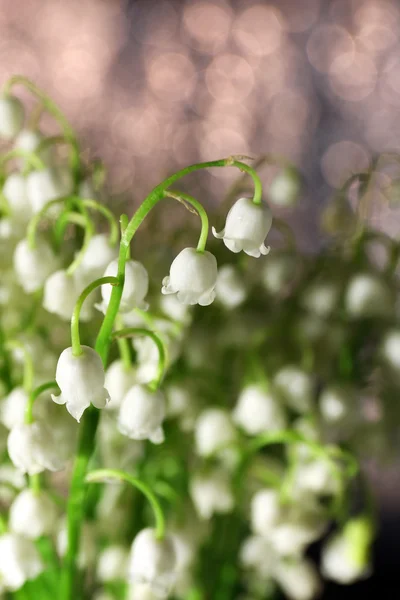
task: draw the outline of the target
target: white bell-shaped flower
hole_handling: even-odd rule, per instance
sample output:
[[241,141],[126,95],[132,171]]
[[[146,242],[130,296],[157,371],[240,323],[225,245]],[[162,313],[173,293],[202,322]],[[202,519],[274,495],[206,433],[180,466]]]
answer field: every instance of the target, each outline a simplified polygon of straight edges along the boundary
[[355,518],[348,522],[343,531],[331,535],[323,546],[321,556],[321,571],[324,577],[335,581],[341,584],[348,585],[369,576],[371,570],[369,560],[370,556],[370,545],[372,541],[372,533],[371,524],[366,520],[362,518]]
[[57,526],[58,510],[54,502],[48,494],[42,490],[37,492],[30,489],[25,489],[15,498],[10,508],[9,517],[9,527],[14,533],[22,535],[30,539],[36,539],[42,536],[53,534]]
[[277,398],[269,392],[265,391],[258,385],[249,385],[243,389],[239,396],[236,406],[233,412],[233,420],[238,426],[242,427],[245,432],[251,435],[259,434],[264,432],[281,430],[285,428],[287,423],[284,411]]
[[65,270],[58,270],[49,276],[46,281],[44,286],[43,307],[49,312],[57,315],[62,319],[70,322],[77,298],[77,292],[75,286],[75,282],[72,276],[69,276]]
[[99,354],[92,348],[82,345],[82,353],[78,356],[73,356],[72,347],[65,349],[61,354],[57,363],[56,376],[56,380],[62,394],[56,396],[52,394],[52,400],[58,404],[65,404],[69,413],[79,422],[83,413],[91,404],[99,409],[104,408],[107,404],[110,398],[107,390],[104,386],[105,380],[104,368]]
[[24,120],[24,109],[22,103],[14,96],[9,95],[0,97],[0,138],[6,139],[10,139],[16,136],[22,128]]
[[199,516],[203,519],[208,520],[216,513],[226,514],[232,511],[234,507],[234,498],[228,474],[223,469],[216,469],[206,474],[200,474],[193,477],[190,483],[190,494],[194,505]]
[[[147,294],[149,283],[148,274],[144,266],[138,261],[128,260],[125,266],[125,278],[123,291],[119,309],[121,313],[129,312],[135,308],[139,308],[146,311],[149,305],[143,300]],[[105,313],[111,297],[112,290],[112,286],[107,284],[101,286],[102,304],[97,307]],[[118,260],[116,259],[109,264],[104,273],[104,276],[116,276],[118,271]]]
[[393,314],[393,301],[390,290],[385,282],[372,273],[359,273],[352,278],[349,283],[345,295],[345,307],[347,312],[351,317],[358,318],[389,317]]
[[253,532],[264,537],[268,537],[272,530],[278,523],[282,515],[282,510],[279,499],[279,494],[276,490],[270,489],[261,489],[252,496],[250,511],[251,523]]
[[109,582],[121,580],[125,581],[127,579],[128,571],[129,550],[121,545],[110,545],[102,551],[98,559],[96,572],[98,580],[102,582]]
[[288,167],[281,170],[273,179],[268,190],[268,199],[275,205],[284,208],[291,208],[295,206],[298,199],[301,186],[301,180],[296,170],[292,168]]
[[303,558],[304,559],[279,562],[275,574],[277,581],[284,592],[286,597],[290,600],[314,600],[319,597],[322,590],[322,583],[314,565],[310,560]]
[[43,135],[38,130],[26,129],[22,129],[19,133],[14,142],[14,148],[21,149],[30,152],[34,152],[43,140]]
[[312,503],[312,499],[308,499],[307,507],[300,506],[286,507],[282,514],[281,518],[268,534],[268,538],[275,551],[282,556],[300,556],[308,545],[320,538],[327,526],[326,516],[322,511],[320,507]]
[[125,395],[136,383],[136,372],[132,367],[128,368],[125,366],[122,360],[117,360],[110,364],[105,373],[105,386],[108,391],[111,399],[107,405],[107,410],[111,410],[119,408]]
[[225,227],[219,234],[214,227],[212,229],[214,236],[219,239],[223,239],[225,246],[233,252],[237,253],[243,251],[250,256],[257,257],[268,254],[269,250],[264,244],[265,239],[271,228],[272,224],[272,214],[270,210],[266,205],[260,204],[255,204],[250,198],[239,198],[232,207],[227,215]]
[[334,424],[342,423],[350,417],[356,405],[356,400],[357,400],[355,391],[347,386],[339,385],[330,385],[323,390],[319,398],[319,403],[321,415],[325,423]]
[[340,484],[330,462],[317,458],[305,461],[299,461],[294,470],[293,477],[293,493],[297,497],[308,493],[327,496],[335,494],[339,492]]
[[274,383],[275,387],[287,403],[289,407],[298,412],[306,412],[311,410],[313,402],[313,381],[311,375],[299,367],[292,365],[286,365],[277,372],[274,379]]
[[326,318],[334,311],[338,304],[340,292],[340,288],[335,280],[324,280],[311,283],[306,289],[302,297],[302,304],[308,311],[319,317]]
[[233,309],[243,303],[247,295],[246,285],[240,276],[238,270],[232,265],[224,265],[219,269],[215,291],[216,291],[216,298],[218,302],[228,309]]
[[4,424],[7,429],[11,429],[16,426],[24,424],[26,406],[28,401],[28,395],[22,387],[16,387],[3,399],[0,405],[0,421]]
[[143,583],[139,584],[134,584],[129,587],[128,594],[128,600],[157,600],[158,598],[153,592],[151,588],[148,584]]
[[109,264],[117,258],[118,254],[118,248],[110,245],[110,239],[108,235],[103,233],[94,235],[90,240],[85,252],[79,265],[75,271],[75,275],[78,281],[82,282],[82,289],[96,279],[101,277]]
[[276,553],[273,550],[267,539],[257,535],[246,537],[241,546],[239,555],[240,563],[244,568],[253,570],[258,575],[264,579],[268,579],[274,576],[278,562]]
[[159,390],[153,391],[147,386],[138,384],[132,387],[125,396],[120,407],[118,418],[118,427],[120,432],[132,439],[139,440],[147,439],[156,444],[161,444],[164,440],[164,433],[162,427],[162,423],[165,417],[166,409],[164,395]]
[[7,533],[0,536],[0,576],[1,582],[7,591],[15,591],[22,587],[26,581],[35,579],[38,575],[44,571],[45,567],[37,550],[32,540],[26,538],[12,533]]
[[200,252],[193,248],[184,248],[173,261],[170,268],[170,274],[163,279],[162,294],[172,294],[176,293],[179,301],[186,305],[191,305],[198,304],[202,306],[206,306],[212,303],[215,298],[215,289],[218,271],[216,258],[208,251]]
[[155,530],[151,528],[146,528],[139,532],[132,544],[129,570],[132,583],[147,584],[156,597],[161,598],[167,598],[176,580],[176,570],[177,562],[175,548],[172,537],[167,535],[161,540],[157,540]]
[[35,213],[39,212],[49,201],[66,196],[72,193],[73,189],[73,179],[70,170],[64,167],[49,167],[39,171],[33,171],[28,175],[26,180],[28,197],[33,211]]
[[231,419],[229,414],[225,410],[218,408],[208,408],[201,413],[197,420],[195,428],[195,443],[197,453],[201,456],[209,456],[232,445],[237,438],[237,433]]
[[14,427],[10,432],[7,443],[8,453],[11,460],[16,467],[23,472],[29,475],[34,475],[46,470],[56,471],[61,470],[65,467],[65,462],[60,454],[55,437],[50,429],[44,424],[37,421],[33,423],[21,425]]
[[17,245],[14,254],[14,266],[18,281],[23,288],[27,293],[31,293],[41,288],[49,275],[57,269],[58,265],[58,260],[51,248],[44,240],[37,240],[34,250],[30,248],[26,239],[22,239]]
[[15,172],[8,175],[3,187],[3,194],[11,211],[12,216],[20,221],[27,222],[31,216],[32,212],[26,189],[26,180],[22,174]]

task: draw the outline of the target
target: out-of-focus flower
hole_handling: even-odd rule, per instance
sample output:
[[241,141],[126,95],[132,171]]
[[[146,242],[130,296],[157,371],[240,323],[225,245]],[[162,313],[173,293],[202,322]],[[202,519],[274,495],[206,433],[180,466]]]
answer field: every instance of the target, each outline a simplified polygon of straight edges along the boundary
[[206,474],[198,474],[193,477],[190,484],[190,491],[191,497],[197,512],[202,519],[210,519],[214,513],[227,513],[231,512],[234,506],[234,499],[228,475],[223,469],[216,469]]
[[9,434],[7,446],[10,459],[17,468],[28,475],[34,475],[45,470],[57,471],[63,469],[65,465],[60,453],[62,449],[59,448],[51,431],[45,424],[38,422],[20,425],[13,427]]
[[22,587],[26,581],[34,579],[43,571],[45,567],[33,542],[25,537],[11,533],[6,533],[0,537],[0,569],[1,583],[6,590],[15,591]]
[[162,423],[165,417],[165,400],[163,394],[159,391],[152,391],[147,386],[138,384],[132,387],[124,397],[120,407],[118,418],[118,429],[125,435],[133,439],[139,440],[148,439],[158,445],[164,441],[164,433],[162,427]]
[[0,97],[0,137],[4,139],[10,139],[16,136],[22,128],[24,120],[24,109],[22,104],[19,99],[11,95]]
[[17,245],[14,254],[14,267],[19,282],[23,288],[27,293],[31,293],[41,288],[44,284],[48,276],[58,268],[58,261],[50,246],[43,240],[37,240],[35,248],[31,249],[26,239],[22,239]]
[[286,428],[286,417],[284,411],[277,398],[270,393],[265,391],[259,385],[249,385],[242,390],[239,397],[233,412],[233,419],[237,425],[243,428],[247,434],[254,435],[269,431],[274,431]]
[[237,269],[232,265],[224,265],[219,269],[215,291],[218,302],[228,309],[232,309],[243,303],[246,298],[247,292],[246,286],[244,282],[241,278]]
[[58,516],[58,511],[54,502],[46,492],[41,490],[37,492],[30,489],[25,489],[17,496],[10,507],[9,522],[10,529],[15,533],[26,537],[33,540],[45,535],[50,535],[55,532]]

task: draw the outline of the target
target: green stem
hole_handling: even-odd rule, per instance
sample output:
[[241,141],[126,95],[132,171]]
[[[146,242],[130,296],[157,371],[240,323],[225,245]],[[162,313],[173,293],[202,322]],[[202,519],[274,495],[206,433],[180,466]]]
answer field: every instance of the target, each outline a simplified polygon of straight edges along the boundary
[[30,425],[33,421],[33,408],[35,400],[44,392],[50,389],[58,388],[58,385],[56,381],[50,381],[45,383],[44,383],[39,386],[31,391],[25,411],[25,423]]
[[81,248],[72,262],[67,269],[67,274],[72,275],[82,261],[84,257],[94,232],[94,227],[92,222],[87,212],[85,207],[82,207],[83,211],[83,215],[85,223],[83,243]]
[[70,160],[71,169],[74,175],[75,184],[78,183],[80,176],[80,156],[79,146],[73,129],[66,118],[63,113],[55,103],[41,90],[32,82],[24,76],[16,75],[7,81],[3,89],[5,94],[9,94],[14,85],[21,84],[31,92],[35,96],[39,98],[45,108],[60,124],[63,130],[65,138],[69,141],[71,149]]
[[56,223],[54,227],[54,234],[57,247],[60,246],[63,239],[66,227],[70,222],[81,227],[84,228],[86,227],[87,221],[85,217],[80,213],[72,211],[66,211],[61,214]]
[[209,222],[207,213],[201,203],[193,197],[188,194],[178,191],[171,190],[167,190],[164,197],[170,197],[188,204],[192,205],[195,209],[201,220],[201,231],[197,247],[197,251],[201,253],[205,251],[209,230]]
[[24,357],[23,381],[23,385],[24,391],[29,395],[33,386],[34,375],[34,371],[33,360],[32,355],[23,343],[17,340],[10,340],[6,342],[7,349],[13,349],[22,350]]
[[150,337],[153,340],[157,347],[159,355],[158,367],[156,376],[153,382],[148,386],[154,389],[158,389],[163,378],[166,366],[166,353],[164,345],[160,337],[156,333],[145,328],[126,328],[115,331],[112,335],[112,339],[117,339],[125,337],[129,337],[137,335]]
[[99,212],[108,220],[110,227],[110,236],[109,240],[110,246],[114,246],[117,244],[119,237],[119,229],[118,222],[112,212],[105,206],[94,200],[88,199],[83,199],[83,205],[90,209],[95,210]]
[[153,510],[156,528],[156,538],[160,540],[164,538],[165,534],[165,518],[161,506],[152,490],[142,481],[122,471],[111,469],[101,469],[90,472],[86,477],[86,483],[101,483],[111,479],[115,479],[129,483],[143,493],[149,502]]
[[57,198],[46,203],[41,210],[32,217],[28,224],[26,237],[27,237],[29,248],[34,249],[36,245],[36,241],[37,229],[41,220],[43,219],[46,214],[52,207],[57,205],[70,199],[71,197],[68,196],[64,197]]
[[84,302],[93,290],[105,284],[110,284],[115,286],[119,286],[119,281],[116,277],[110,276],[98,278],[86,287],[79,296],[74,308],[71,320],[71,342],[73,354],[75,356],[80,356],[82,352],[80,340],[79,321],[80,313]]
[[3,155],[0,159],[0,166],[2,166],[7,162],[15,158],[24,158],[34,169],[39,170],[43,170],[46,166],[44,162],[36,152],[28,151],[20,148],[16,148],[9,151]]
[[[120,354],[125,370],[129,371],[132,365],[131,358],[131,353],[128,340],[124,338],[118,337],[117,341]],[[123,325],[123,321],[120,315],[117,315],[115,322],[117,329],[122,329]]]

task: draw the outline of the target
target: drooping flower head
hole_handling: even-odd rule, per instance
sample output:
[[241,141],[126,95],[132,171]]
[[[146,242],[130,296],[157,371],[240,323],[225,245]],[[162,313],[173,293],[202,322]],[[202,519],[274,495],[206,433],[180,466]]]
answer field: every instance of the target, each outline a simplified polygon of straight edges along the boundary
[[156,444],[164,442],[164,435],[162,427],[162,423],[165,417],[166,408],[163,394],[159,391],[153,391],[147,386],[138,384],[134,386],[128,391],[123,400],[120,409],[118,419],[118,427],[121,433],[133,439],[139,440],[148,439]]
[[45,568],[38,551],[32,541],[22,536],[11,533],[6,533],[0,537],[0,576],[2,585],[8,590],[15,591],[22,587],[27,580],[35,579]]
[[[144,266],[138,261],[128,260],[125,265],[125,277],[123,291],[119,309],[121,313],[131,312],[134,308],[139,308],[143,310],[147,310],[148,306],[144,299],[148,292],[149,282],[148,274]],[[105,313],[111,297],[112,289],[111,285],[101,285],[101,291],[103,302],[97,307]],[[114,259],[107,267],[103,276],[116,276],[118,271],[118,259]]]
[[184,304],[191,305],[198,304],[202,306],[206,306],[212,303],[215,297],[215,287],[217,279],[217,261],[213,254],[207,251],[200,252],[193,248],[185,248],[178,255],[171,264],[170,275],[163,279],[162,294],[172,294],[176,293],[178,300]]
[[268,207],[262,204],[255,204],[250,198],[240,198],[232,207],[227,215],[225,227],[219,234],[214,227],[212,229],[214,236],[219,239],[223,239],[224,243],[229,250],[236,253],[243,251],[250,256],[259,257],[261,254],[266,255],[269,250],[264,244],[267,235],[272,225],[272,214]]

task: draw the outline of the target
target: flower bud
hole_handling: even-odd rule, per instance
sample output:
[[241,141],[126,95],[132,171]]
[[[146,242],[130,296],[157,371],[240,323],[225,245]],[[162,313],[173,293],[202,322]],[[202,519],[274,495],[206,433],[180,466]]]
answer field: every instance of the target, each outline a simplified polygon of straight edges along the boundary
[[[148,274],[144,266],[138,261],[128,260],[125,266],[125,278],[123,291],[119,309],[121,313],[129,312],[135,308],[139,308],[146,311],[149,305],[143,300],[147,294],[149,285]],[[105,313],[110,300],[113,287],[107,284],[101,286],[101,292],[103,300],[102,304],[98,308]],[[118,260],[116,259],[109,264],[104,273],[104,276],[116,276],[118,271]]]
[[298,560],[278,563],[276,573],[276,579],[286,596],[290,600],[313,600],[320,595],[322,588],[322,584],[317,571],[313,563],[307,559],[302,559]]
[[105,380],[104,368],[100,357],[95,350],[87,346],[81,345],[82,353],[78,356],[73,356],[72,347],[65,349],[61,354],[57,363],[56,376],[56,380],[62,394],[56,396],[52,394],[52,400],[58,404],[65,404],[69,413],[79,422],[83,413],[91,404],[100,409],[105,407],[109,400],[109,395],[107,390],[104,386]]
[[286,167],[279,172],[274,178],[268,190],[268,198],[270,202],[276,206],[284,208],[291,208],[295,206],[297,202],[301,187],[301,180],[297,170],[291,167]]
[[130,574],[132,582],[140,584],[148,584],[152,592],[159,598],[166,598],[169,594],[175,582],[176,576],[176,556],[175,549],[172,537],[167,535],[161,540],[156,539],[156,531],[150,528],[146,528],[139,532],[132,543],[130,562]]
[[0,138],[6,139],[10,139],[16,136],[23,126],[24,116],[24,109],[22,103],[14,96],[8,95],[0,98]]
[[273,577],[275,574],[277,563],[277,557],[268,541],[263,537],[255,535],[246,538],[241,545],[239,558],[241,564],[244,568],[253,570],[264,579]]
[[172,294],[176,293],[179,301],[187,305],[191,305],[198,304],[202,306],[206,306],[212,303],[215,297],[215,287],[218,273],[216,258],[208,251],[200,252],[193,248],[185,248],[178,255],[171,264],[170,271],[170,275],[163,279],[162,294]]
[[55,531],[58,515],[58,511],[54,502],[48,494],[44,491],[34,492],[30,489],[25,489],[15,498],[10,508],[9,519],[9,527],[14,533],[22,535],[33,540],[46,535],[50,535]]
[[120,406],[124,397],[131,387],[135,385],[136,381],[136,372],[132,367],[127,369],[122,360],[117,360],[110,364],[105,373],[105,386],[108,391],[110,396],[110,400],[106,408],[109,410],[118,409]]
[[164,433],[162,427],[162,423],[165,417],[166,408],[163,394],[159,391],[152,391],[147,386],[138,384],[134,386],[128,391],[123,400],[120,409],[118,419],[118,428],[121,433],[132,439],[140,440],[147,439],[156,444],[161,444],[164,440]]
[[61,470],[65,467],[65,463],[61,458],[56,441],[50,429],[44,424],[37,421],[31,424],[26,424],[17,426],[12,429],[8,437],[7,447],[9,456],[14,465],[23,472],[29,475],[34,475],[46,470],[56,471]]
[[230,445],[236,440],[237,434],[230,418],[229,414],[222,409],[216,408],[210,408],[203,411],[197,419],[195,430],[195,441],[197,453],[201,456],[208,456]]
[[264,432],[280,430],[286,428],[286,420],[284,412],[277,398],[270,393],[263,390],[260,386],[254,385],[249,385],[243,389],[239,396],[236,406],[233,412],[233,420],[238,426],[242,427],[245,432],[251,435],[256,435]]
[[269,250],[264,244],[265,239],[272,226],[272,214],[270,210],[266,205],[260,204],[255,204],[250,198],[240,198],[232,207],[227,215],[225,227],[219,234],[214,227],[212,229],[214,236],[219,239],[223,239],[225,246],[233,252],[237,253],[243,251],[250,256],[257,257],[268,254]]
[[3,194],[11,211],[12,216],[19,221],[26,223],[30,218],[32,212],[26,190],[26,182],[24,176],[19,173],[15,172],[8,175],[3,187]]
[[190,486],[190,494],[194,505],[199,516],[203,519],[210,519],[214,513],[220,513],[224,514],[232,511],[234,507],[234,497],[231,489],[231,485],[227,473],[221,469],[215,469],[207,474],[194,476],[191,481]]
[[28,244],[28,240],[24,239],[19,242],[14,253],[14,266],[18,281],[23,288],[27,293],[31,293],[41,288],[49,275],[57,269],[58,261],[51,248],[44,240],[37,240],[35,248],[31,249]]
[[8,590],[15,591],[22,587],[26,581],[35,579],[38,575],[44,571],[45,567],[35,546],[32,541],[21,536],[11,533],[7,533],[0,536],[0,575],[2,585]]
[[288,365],[281,368],[276,374],[274,378],[274,383],[275,387],[287,403],[289,407],[298,412],[307,412],[312,409],[313,399],[313,383],[311,375],[299,367],[292,365]]
[[62,319],[70,322],[77,298],[77,293],[74,280],[72,276],[69,276],[65,270],[58,270],[49,276],[46,281],[44,286],[43,307],[49,312],[57,315]]
[[16,426],[24,424],[26,406],[28,401],[28,395],[22,387],[16,387],[3,399],[0,405],[0,420],[9,430]]
[[388,317],[393,314],[393,301],[391,297],[391,293],[385,282],[381,280],[375,275],[368,273],[361,273],[354,276],[350,281],[347,288],[345,296],[345,307],[350,317],[359,318]]
[[233,309],[243,303],[246,298],[247,292],[246,287],[237,270],[233,265],[225,265],[219,269],[215,291],[217,300],[227,309]]
[[71,194],[73,190],[73,181],[71,173],[67,168],[63,167],[53,168],[55,167],[49,167],[39,171],[32,171],[27,177],[26,181],[27,189],[27,193],[33,212],[37,214],[48,202]]
[[98,559],[97,568],[97,577],[100,582],[109,582],[121,580],[125,581],[127,577],[129,551],[124,546],[116,545],[112,545],[105,548],[101,553]]

